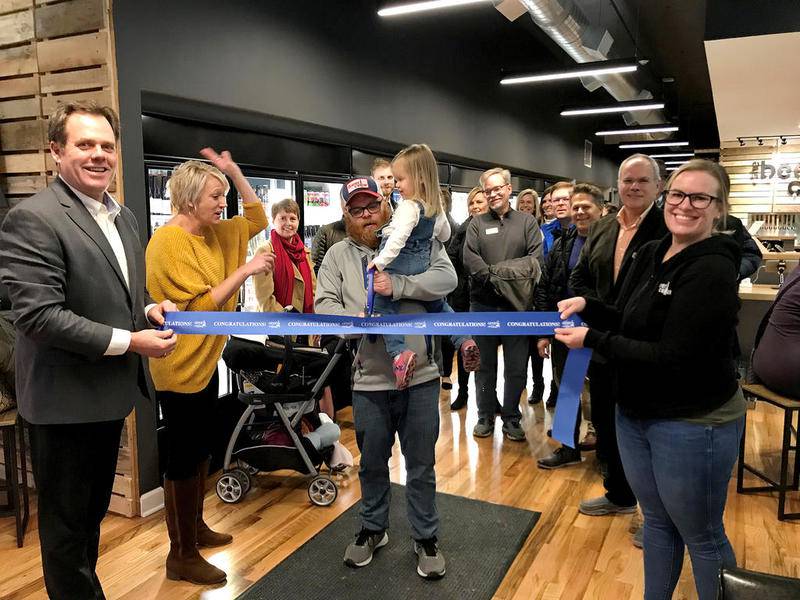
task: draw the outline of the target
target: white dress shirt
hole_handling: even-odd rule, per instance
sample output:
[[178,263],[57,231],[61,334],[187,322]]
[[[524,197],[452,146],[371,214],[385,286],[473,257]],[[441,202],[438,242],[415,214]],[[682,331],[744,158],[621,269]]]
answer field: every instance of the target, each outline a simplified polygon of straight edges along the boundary
[[[115,221],[122,209],[120,205],[105,191],[102,203],[92,198],[73,187],[62,178],[60,179],[70,188],[81,201],[100,228],[108,241],[112,249],[124,278],[126,285],[130,288],[129,274],[125,251]],[[131,332],[123,329],[113,328],[112,337],[108,347],[105,352],[105,356],[121,355],[128,351],[131,339]],[[145,314],[150,309],[152,304],[145,309]]]

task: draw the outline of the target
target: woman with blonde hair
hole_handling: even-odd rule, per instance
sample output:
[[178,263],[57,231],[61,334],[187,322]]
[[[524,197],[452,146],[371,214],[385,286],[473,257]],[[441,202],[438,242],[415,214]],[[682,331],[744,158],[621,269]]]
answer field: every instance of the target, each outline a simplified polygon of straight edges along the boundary
[[729,236],[714,234],[715,224],[727,214],[730,183],[727,173],[718,164],[705,160],[691,160],[678,168],[666,182],[664,216],[669,235],[641,246],[622,284],[616,307],[606,306],[596,299],[575,297],[557,303],[563,320],[578,312],[590,327],[556,329],[556,338],[570,348],[589,347],[606,357],[614,369],[617,405],[616,432],[624,471],[644,515],[643,539],[646,600],[670,599],[682,571],[684,548],[688,547],[699,600],[714,600],[717,596],[719,569],[735,567],[736,559],[722,523],[731,471],[737,459],[746,406],[738,381],[735,359],[740,247]]
[[[475,215],[483,214],[489,211],[489,206],[481,187],[475,186],[467,195],[468,218],[456,230],[447,249],[448,255],[455,269],[458,279],[458,285],[448,298],[451,307],[457,312],[470,312],[469,273],[463,263],[463,250],[467,228]],[[454,411],[463,408],[467,405],[468,396],[469,372],[465,368],[462,354],[458,352],[457,357],[458,381],[458,391],[456,397],[450,404],[450,409]]]
[[[146,250],[147,288],[155,301],[170,300],[182,311],[235,311],[238,291],[249,276],[273,270],[273,255],[262,253],[245,263],[249,240],[267,227],[267,220],[262,204],[228,151],[218,154],[210,147],[200,151],[213,165],[190,160],[177,167],[168,183],[173,214],[169,222],[156,230]],[[167,578],[176,580],[183,579],[199,585],[224,582],[227,574],[202,558],[197,548],[223,545],[232,542],[232,536],[212,531],[203,520],[203,502],[209,463],[210,442],[214,437],[214,408],[219,392],[217,365],[226,340],[226,336],[206,335],[181,335],[174,352],[161,360],[149,362],[158,401],[166,422],[166,474],[164,481],[166,518],[171,547],[166,560]],[[244,200],[244,215],[223,220],[229,186],[225,175],[229,176]]]

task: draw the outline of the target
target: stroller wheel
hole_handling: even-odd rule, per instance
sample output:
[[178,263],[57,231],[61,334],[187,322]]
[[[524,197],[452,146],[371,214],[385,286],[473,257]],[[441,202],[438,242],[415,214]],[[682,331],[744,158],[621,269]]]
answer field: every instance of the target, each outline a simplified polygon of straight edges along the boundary
[[[218,496],[224,503],[236,503],[240,501],[246,493],[244,479],[239,477],[235,470],[224,474],[217,480],[216,491]],[[247,484],[249,488],[249,480]]]
[[259,469],[256,467],[250,465],[241,459],[237,459],[237,466],[249,476],[255,475],[259,473]]
[[245,470],[238,468],[234,468],[230,473],[236,477],[240,482],[243,489],[243,494],[247,494],[251,488],[251,480],[248,474]]
[[327,476],[322,475],[318,475],[311,480],[308,487],[308,496],[312,503],[318,506],[329,506],[336,500],[338,493],[338,488],[335,482]]

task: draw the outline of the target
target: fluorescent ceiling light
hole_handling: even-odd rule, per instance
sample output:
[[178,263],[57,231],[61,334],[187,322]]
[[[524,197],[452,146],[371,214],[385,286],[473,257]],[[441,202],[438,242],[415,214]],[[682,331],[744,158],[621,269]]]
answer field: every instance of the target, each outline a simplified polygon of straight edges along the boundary
[[684,160],[681,160],[683,161],[678,160],[680,161],[665,161],[665,165],[681,165],[688,161]]
[[538,75],[531,75],[510,77],[500,80],[501,85],[506,85],[532,83],[576,78],[618,73],[632,72],[637,70],[637,65],[633,64],[621,65],[601,67],[586,67]]
[[664,102],[649,102],[645,103],[641,102],[639,103],[621,104],[612,106],[598,107],[591,107],[576,109],[568,109],[561,112],[561,116],[574,116],[596,114],[615,113],[664,109]]
[[689,157],[695,157],[694,153],[667,153],[663,154],[650,154],[649,156],[652,158],[666,158]]
[[686,141],[682,141],[678,142],[674,141],[668,141],[664,142],[633,143],[619,144],[619,148],[626,149],[656,147],[688,146],[690,142]]
[[487,3],[491,0],[429,0],[385,8],[378,11],[378,15],[382,17],[394,16],[418,12],[428,11],[446,8],[450,8],[464,5],[482,3]]
[[679,126],[654,126],[650,127],[636,127],[618,130],[597,131],[595,135],[600,136],[625,135],[650,133],[669,132],[674,132],[679,130]]

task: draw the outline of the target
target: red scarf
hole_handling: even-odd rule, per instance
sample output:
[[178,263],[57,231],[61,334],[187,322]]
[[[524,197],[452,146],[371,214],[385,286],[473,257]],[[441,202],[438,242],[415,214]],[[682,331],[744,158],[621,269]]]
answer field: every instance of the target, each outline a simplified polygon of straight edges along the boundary
[[273,272],[274,288],[274,294],[278,302],[285,307],[292,305],[294,281],[294,272],[293,265],[297,267],[305,284],[302,313],[314,313],[313,306],[314,301],[311,271],[306,256],[306,249],[300,237],[296,234],[288,240],[282,237],[273,229],[269,235],[275,256],[275,263]]

